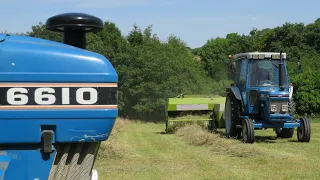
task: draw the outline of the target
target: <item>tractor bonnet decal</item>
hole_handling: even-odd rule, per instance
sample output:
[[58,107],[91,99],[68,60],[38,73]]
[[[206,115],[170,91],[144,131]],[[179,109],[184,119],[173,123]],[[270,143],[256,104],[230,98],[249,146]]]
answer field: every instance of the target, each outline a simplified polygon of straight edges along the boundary
[[0,109],[24,109],[29,107],[36,108],[81,108],[117,108],[116,104],[118,99],[116,98],[117,92],[117,84],[113,83],[100,84],[96,83],[84,84],[48,84],[42,83],[44,84],[0,84],[0,96],[2,96],[2,101],[0,101]]

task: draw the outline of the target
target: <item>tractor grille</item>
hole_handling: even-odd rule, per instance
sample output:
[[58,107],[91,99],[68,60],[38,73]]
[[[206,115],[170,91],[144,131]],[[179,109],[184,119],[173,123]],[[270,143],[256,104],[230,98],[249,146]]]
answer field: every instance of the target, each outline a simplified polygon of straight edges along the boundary
[[[284,114],[288,113],[288,106],[288,102],[284,101],[271,101],[270,104],[270,109],[269,109],[271,114]],[[282,111],[282,106],[285,105],[287,110],[287,111]]]
[[99,147],[100,143],[94,142],[89,142],[87,143],[59,143],[57,146],[57,153],[53,164],[50,173],[49,180],[91,180],[91,173],[95,159],[97,150]]

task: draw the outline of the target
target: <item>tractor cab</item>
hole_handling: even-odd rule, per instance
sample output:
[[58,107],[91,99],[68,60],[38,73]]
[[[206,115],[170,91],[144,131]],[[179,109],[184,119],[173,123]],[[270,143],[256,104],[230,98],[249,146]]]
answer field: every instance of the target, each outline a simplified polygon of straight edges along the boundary
[[[276,97],[280,98],[279,101],[283,102],[280,113],[285,114],[288,110],[288,105],[290,92],[291,88],[285,61],[286,57],[285,53],[281,53],[282,59],[280,59],[280,53],[262,52],[253,52],[251,53],[243,53],[237,54],[232,57],[234,61],[234,70],[235,76],[234,78],[235,84],[239,89],[240,92],[243,99],[243,114],[260,115],[260,119],[268,120],[268,117],[263,114],[260,109],[261,103],[264,103],[259,96]],[[287,118],[292,118],[287,116],[283,116]]]
[[[279,67],[280,61],[279,59],[275,59],[269,58],[271,59],[263,59],[257,60],[253,59],[249,60],[249,65],[247,73],[249,74],[248,78],[249,86],[254,87],[279,86]],[[287,72],[285,71],[280,72],[282,73],[283,77],[287,77]],[[288,83],[287,79],[284,79],[284,83],[288,84]]]
[[[310,123],[306,118],[294,119],[295,107],[294,102],[292,97],[293,89],[292,85],[291,85],[286,63],[286,53],[268,52],[250,52],[246,53],[240,53],[228,58],[233,60],[232,65],[232,70],[234,74],[234,82],[231,86],[227,88],[227,93],[224,116],[225,120],[226,133],[227,137],[239,137],[243,136],[244,141],[250,143],[254,142],[254,129],[264,129],[271,128],[275,129],[278,137],[291,138],[295,127],[298,127],[298,140],[301,142],[309,142],[310,138]],[[300,63],[298,67],[301,68]]]

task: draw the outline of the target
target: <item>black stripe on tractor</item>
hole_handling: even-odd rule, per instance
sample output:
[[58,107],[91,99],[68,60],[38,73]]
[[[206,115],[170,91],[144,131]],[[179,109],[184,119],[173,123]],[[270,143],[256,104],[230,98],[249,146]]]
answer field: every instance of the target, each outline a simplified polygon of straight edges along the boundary
[[[81,105],[83,104],[79,104],[76,100],[76,91],[80,88],[89,88],[87,87],[0,87],[0,106],[3,105],[7,106],[10,105],[7,100],[7,91],[12,88],[24,88],[28,90],[28,93],[24,94],[29,97],[28,98],[28,103],[23,105],[40,105],[36,103],[34,99],[35,95],[35,90],[39,88],[51,88],[55,90],[55,93],[49,93],[54,95],[56,99],[55,103],[49,105]],[[118,88],[116,87],[89,87],[96,89],[98,93],[98,99],[96,103],[89,105],[116,105],[117,103],[117,92]],[[69,90],[69,104],[62,104],[62,89],[64,88],[68,88]],[[84,100],[88,100],[91,93],[87,92],[86,91],[83,95]],[[46,91],[45,94],[49,94]]]

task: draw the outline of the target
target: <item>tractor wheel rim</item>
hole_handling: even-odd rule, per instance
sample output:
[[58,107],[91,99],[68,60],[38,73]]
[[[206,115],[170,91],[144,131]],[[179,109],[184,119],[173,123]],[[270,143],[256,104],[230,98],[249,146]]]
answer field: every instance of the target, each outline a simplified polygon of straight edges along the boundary
[[226,117],[225,119],[226,125],[226,129],[227,133],[230,133],[231,116],[231,110],[230,112],[231,107],[230,100],[227,100],[226,114],[225,117]]

